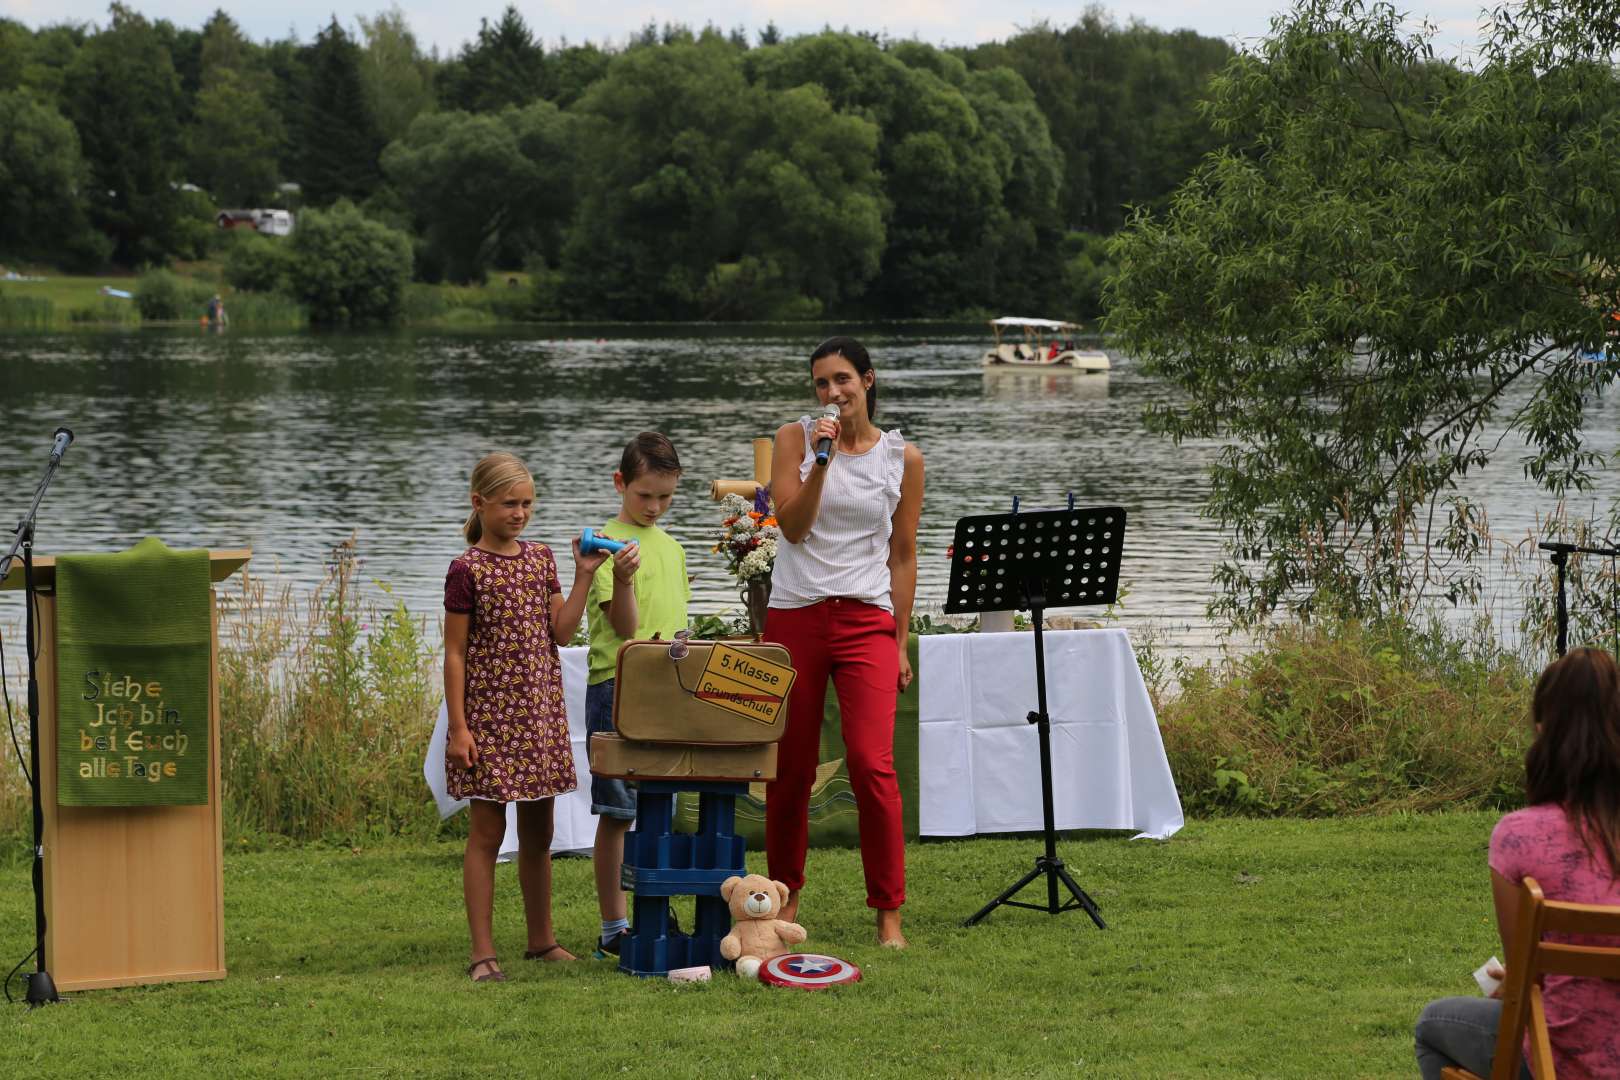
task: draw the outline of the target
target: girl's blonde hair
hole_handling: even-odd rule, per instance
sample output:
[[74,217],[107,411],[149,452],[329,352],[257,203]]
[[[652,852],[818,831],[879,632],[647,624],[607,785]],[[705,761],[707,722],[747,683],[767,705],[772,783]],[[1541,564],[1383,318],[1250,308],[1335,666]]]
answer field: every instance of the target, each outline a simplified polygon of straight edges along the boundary
[[[533,485],[533,477],[520,460],[510,453],[494,452],[483,457],[474,468],[470,481],[470,493],[490,501],[513,485],[526,482]],[[476,544],[482,536],[482,523],[475,508],[468,516],[463,527],[464,536],[469,543]]]

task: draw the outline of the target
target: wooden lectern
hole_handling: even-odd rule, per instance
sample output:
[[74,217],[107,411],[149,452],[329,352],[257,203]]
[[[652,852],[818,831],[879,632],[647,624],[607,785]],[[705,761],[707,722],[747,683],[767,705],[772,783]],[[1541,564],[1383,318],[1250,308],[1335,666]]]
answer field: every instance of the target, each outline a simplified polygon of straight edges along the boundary
[[[203,806],[89,807],[57,806],[57,687],[55,559],[43,555],[34,559],[34,581],[39,594],[39,780],[42,785],[46,926],[46,956],[57,988],[63,992],[142,984],[224,978],[222,823],[218,678],[218,609],[211,590],[210,611],[214,630],[209,698],[209,799]],[[210,578],[217,585],[250,561],[250,549],[210,551]],[[23,589],[23,565],[19,560],[0,586],[1,590]]]

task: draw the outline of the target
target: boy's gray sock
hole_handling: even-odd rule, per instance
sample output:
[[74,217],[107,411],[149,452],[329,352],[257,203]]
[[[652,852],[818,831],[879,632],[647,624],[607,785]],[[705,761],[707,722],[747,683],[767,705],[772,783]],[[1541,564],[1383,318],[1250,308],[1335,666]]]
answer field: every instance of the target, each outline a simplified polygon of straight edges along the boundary
[[621,931],[628,929],[629,923],[627,918],[621,918],[610,920],[602,920],[601,927],[600,943],[605,945],[612,941]]

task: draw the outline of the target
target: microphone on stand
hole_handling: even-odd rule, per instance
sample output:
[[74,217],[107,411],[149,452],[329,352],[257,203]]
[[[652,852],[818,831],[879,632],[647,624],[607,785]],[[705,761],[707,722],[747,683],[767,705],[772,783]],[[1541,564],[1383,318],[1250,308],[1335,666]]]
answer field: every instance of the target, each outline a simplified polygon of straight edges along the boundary
[[[818,440],[815,453],[817,465],[823,467],[827,466],[829,459],[832,440],[828,437]],[[824,407],[822,415],[824,419],[837,420],[840,414],[838,406],[829,404]]]
[[54,465],[59,463],[69,445],[73,442],[74,436],[71,430],[65,427],[58,427],[56,431],[52,450],[49,457],[50,462]]

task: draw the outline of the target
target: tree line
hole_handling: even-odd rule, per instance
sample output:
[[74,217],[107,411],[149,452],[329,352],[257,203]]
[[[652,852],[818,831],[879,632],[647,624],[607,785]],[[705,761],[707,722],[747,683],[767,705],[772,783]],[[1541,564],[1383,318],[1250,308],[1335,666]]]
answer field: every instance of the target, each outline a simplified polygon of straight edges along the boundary
[[[837,30],[799,36],[648,25],[619,46],[546,44],[512,6],[451,58],[423,50],[397,6],[347,29],[334,18],[313,40],[250,41],[223,10],[194,30],[113,3],[105,26],[0,24],[0,258],[82,269],[155,266],[218,252],[217,208],[272,206],[329,209],[404,235],[377,241],[392,254],[407,243],[417,280],[479,282],[494,268],[527,268],[537,315],[639,318],[750,318],[798,315],[918,317],[996,308],[1071,316],[1095,313],[1106,268],[1105,240],[1136,206],[1158,207],[1220,140],[1197,108],[1209,78],[1232,58],[1224,41],[1115,21],[1093,8],[1068,27],[1037,25],[996,44],[954,48]],[[270,285],[284,269],[262,246],[225,244],[239,283]]]

